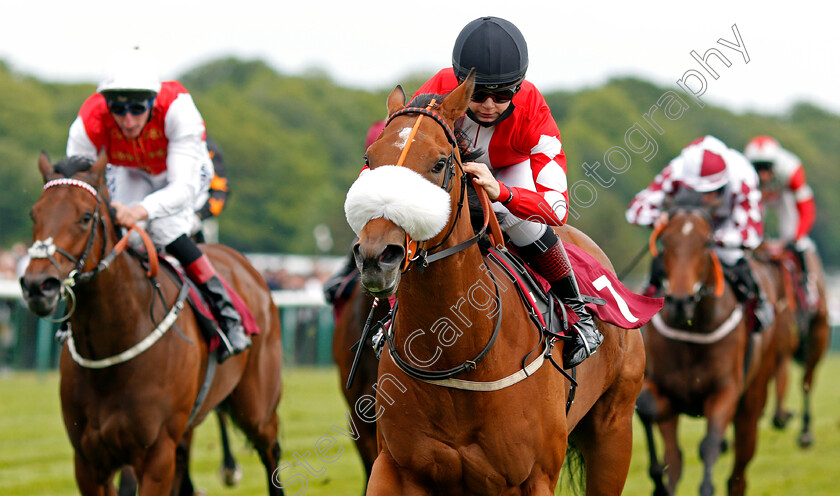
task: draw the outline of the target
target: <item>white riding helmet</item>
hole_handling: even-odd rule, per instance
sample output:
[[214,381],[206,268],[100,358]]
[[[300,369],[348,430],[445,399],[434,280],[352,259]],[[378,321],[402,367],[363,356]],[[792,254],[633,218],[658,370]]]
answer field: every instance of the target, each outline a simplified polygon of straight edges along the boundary
[[754,137],[749,141],[743,153],[749,161],[753,163],[775,163],[778,158],[781,151],[781,146],[774,138],[764,135]]
[[104,76],[100,81],[97,92],[107,95],[109,93],[131,93],[148,94],[149,99],[160,91],[161,81],[156,62],[145,52],[136,47],[127,51],[118,52],[110,59]]

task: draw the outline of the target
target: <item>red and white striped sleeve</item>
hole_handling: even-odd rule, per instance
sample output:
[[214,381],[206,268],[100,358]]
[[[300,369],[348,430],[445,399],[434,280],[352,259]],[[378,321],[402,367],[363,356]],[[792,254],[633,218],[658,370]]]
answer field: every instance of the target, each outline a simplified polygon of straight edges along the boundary
[[814,224],[816,216],[816,206],[812,189],[807,185],[804,169],[800,163],[788,181],[787,188],[793,193],[799,215],[799,221],[796,232],[795,239],[798,240],[808,234],[812,228]]
[[663,204],[666,197],[674,191],[674,172],[673,165],[669,164],[658,174],[647,188],[641,191],[634,197],[625,213],[625,217],[629,223],[642,226],[652,226],[654,222],[662,210]]
[[568,207],[569,201],[566,172],[567,168],[565,152],[562,147],[560,133],[547,104],[541,94],[532,85],[517,103],[518,107],[523,109],[523,114],[517,117],[517,124],[511,139],[515,141],[512,147],[521,149],[528,154],[536,191],[517,187],[508,187],[500,182],[501,193],[498,199],[509,210],[518,217],[539,222],[547,225],[562,226],[568,217]]

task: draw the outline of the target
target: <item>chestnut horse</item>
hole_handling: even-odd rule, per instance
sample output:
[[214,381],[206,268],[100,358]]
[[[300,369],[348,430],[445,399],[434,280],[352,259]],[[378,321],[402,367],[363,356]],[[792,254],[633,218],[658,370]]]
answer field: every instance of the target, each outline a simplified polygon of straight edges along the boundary
[[[697,209],[677,209],[658,236],[663,244],[663,264],[667,275],[665,304],[661,312],[646,325],[644,334],[647,359],[645,382],[638,400],[638,413],[644,425],[650,452],[650,475],[655,484],[654,496],[673,494],[681,475],[683,457],[676,438],[679,414],[706,417],[707,423],[706,434],[700,445],[700,456],[705,467],[699,494],[706,496],[713,494],[712,470],[722,450],[725,432],[729,424],[734,422],[735,463],[728,483],[729,495],[743,495],[746,487],[745,469],[755,452],[758,422],[766,401],[768,384],[775,367],[775,324],[759,333],[751,333],[747,326],[747,316],[724,277],[720,263],[712,248],[712,232],[706,213]],[[778,296],[767,266],[750,262],[758,283],[764,288],[771,303],[776,304]],[[664,466],[660,464],[656,454],[652,426],[658,424],[664,443]],[[653,251],[657,230],[651,240]],[[667,489],[662,475],[667,475]]]
[[[370,170],[359,177],[382,178],[382,184],[367,182],[369,198],[362,192],[355,205],[362,211],[381,194],[406,200],[388,218],[375,215],[353,227],[360,233],[354,253],[364,287],[379,298],[398,293],[398,308],[380,360],[375,407],[368,405],[367,413],[376,418],[379,450],[368,485],[367,495],[497,494],[553,496],[570,438],[585,459],[587,494],[621,494],[631,461],[633,404],[641,386],[645,361],[641,334],[596,321],[605,339],[598,352],[576,369],[579,388],[568,413],[569,382],[549,365],[523,374],[523,366],[542,362],[544,342],[515,291],[499,288],[507,274],[481,254],[464,203],[466,184],[452,128],[456,119],[464,114],[475,85],[472,73],[461,85],[437,102],[406,107],[404,91],[398,86],[388,97],[389,120],[379,139],[366,151]],[[580,246],[611,271],[609,260],[589,238],[569,225],[559,232],[562,239]],[[348,194],[348,205],[358,181]]]
[[170,276],[150,277],[139,258],[121,255],[103,176],[107,159],[103,154],[88,170],[69,171],[53,167],[43,154],[38,165],[45,182],[44,191],[30,212],[34,223],[32,257],[20,284],[30,310],[42,317],[53,313],[62,295],[68,298],[70,333],[60,361],[62,415],[75,455],[75,475],[81,495],[116,495],[112,477],[124,465],[131,466],[139,482],[139,495],[162,495],[177,491],[186,467],[193,428],[220,403],[257,449],[266,469],[270,495],[283,493],[270,482],[280,460],[277,408],[281,394],[281,340],[279,316],[264,280],[240,253],[220,245],[203,246],[217,270],[245,300],[260,330],[250,349],[218,365],[199,409],[194,408],[208,368],[215,363],[189,306],[182,306],[179,287]]
[[781,340],[786,354],[780,349],[777,371],[775,375],[776,385],[776,407],[772,424],[779,429],[784,429],[794,413],[784,408],[784,403],[788,381],[788,366],[791,356],[805,368],[802,383],[803,402],[802,424],[797,443],[804,448],[810,447],[814,441],[814,436],[811,430],[811,406],[810,397],[817,365],[825,354],[829,346],[830,332],[825,285],[825,277],[819,254],[814,250],[806,250],[805,255],[805,263],[812,282],[816,300],[815,304],[808,303],[805,285],[796,281],[801,278],[804,269],[796,256],[789,249],[779,249],[780,243],[764,243],[769,245],[768,255],[779,267],[779,277],[783,279],[784,286],[791,311],[790,325],[792,332],[783,333],[786,339]]

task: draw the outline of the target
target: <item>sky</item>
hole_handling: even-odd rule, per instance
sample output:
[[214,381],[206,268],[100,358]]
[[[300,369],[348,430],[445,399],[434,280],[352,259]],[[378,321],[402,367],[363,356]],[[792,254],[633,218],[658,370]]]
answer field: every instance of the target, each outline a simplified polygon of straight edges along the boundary
[[[514,22],[528,41],[530,64],[527,78],[543,91],[574,90],[601,84],[611,77],[633,75],[676,90],[678,79],[698,93],[703,83],[691,70],[701,75],[706,86],[701,100],[735,110],[779,114],[798,101],[808,101],[840,114],[840,66],[836,52],[840,47],[839,4],[807,0],[793,2],[713,0],[699,2],[637,1],[542,2],[481,0],[401,2],[389,1],[217,1],[148,0],[141,2],[44,0],[37,2],[15,2],[0,21],[0,59],[18,72],[52,82],[96,82],[104,70],[103,63],[117,50],[139,45],[156,56],[164,79],[172,79],[208,61],[232,55],[246,60],[261,59],[283,74],[296,74],[315,69],[326,73],[339,84],[365,89],[389,89],[414,72],[431,72],[451,64],[451,49],[461,28],[475,18],[491,14]],[[729,61],[730,67],[710,51],[709,63],[719,78],[714,79],[691,55],[692,50],[702,57],[713,47]],[[737,45],[732,25],[736,26],[747,56],[717,42],[721,39]]]

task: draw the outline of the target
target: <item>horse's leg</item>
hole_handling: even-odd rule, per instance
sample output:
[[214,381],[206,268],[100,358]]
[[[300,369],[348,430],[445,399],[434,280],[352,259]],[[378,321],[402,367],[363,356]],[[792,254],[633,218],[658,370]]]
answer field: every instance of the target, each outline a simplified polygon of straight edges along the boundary
[[682,453],[677,439],[678,415],[674,415],[668,418],[661,419],[658,423],[661,434],[663,438],[663,459],[668,481],[668,494],[675,494],[677,485],[681,477],[682,465]]
[[668,492],[663,481],[664,469],[657,456],[653,427],[658,417],[661,410],[658,405],[655,395],[655,386],[646,382],[636,402],[636,411],[643,425],[648,446],[649,454],[649,475],[655,485],[654,489],[653,496],[668,496]]
[[784,409],[784,403],[788,382],[788,366],[790,359],[790,355],[783,353],[781,349],[777,359],[777,366],[775,372],[776,398],[776,407],[772,423],[775,428],[780,429],[784,429],[793,415],[791,412]]
[[110,477],[86,463],[77,452],[74,457],[74,464],[76,480],[79,492],[83,496],[117,496],[116,488],[114,487]]
[[371,475],[368,481],[366,493],[367,496],[390,496],[396,494],[406,494],[406,489],[398,472],[396,463],[387,451],[383,450],[377,457],[373,465]]
[[574,432],[576,443],[584,458],[586,470],[586,495],[619,495],[623,490],[630,464],[632,451],[632,431],[633,415],[638,389],[631,383],[619,380],[616,384],[604,393],[576,426]]
[[230,443],[227,426],[226,415],[223,411],[217,408],[216,413],[220,430],[220,434],[223,452],[223,460],[220,469],[220,477],[224,485],[231,487],[235,486],[242,480],[242,469],[236,461],[230,447]]
[[157,440],[147,451],[145,456],[139,467],[135,466],[135,470],[139,483],[138,496],[157,496],[169,494],[172,489],[176,465],[176,451],[177,445],[176,441],[164,435]]
[[700,487],[700,496],[711,496],[714,492],[712,477],[713,468],[721,453],[723,437],[726,429],[733,419],[738,402],[738,387],[734,384],[730,384],[718,394],[714,395],[707,400],[704,406],[704,415],[707,420],[707,430],[699,448],[699,454],[704,466],[703,478]]
[[745,392],[740,400],[734,422],[735,445],[733,470],[728,482],[729,496],[741,496],[745,494],[746,484],[745,474],[746,468],[755,453],[757,441],[758,423],[766,403],[768,392],[768,384],[773,371],[771,366],[762,365],[762,367]]
[[828,348],[829,342],[830,329],[824,307],[819,312],[811,323],[808,335],[803,339],[804,353],[804,374],[802,383],[803,399],[803,420],[802,429],[798,440],[799,446],[805,448],[812,445],[814,441],[810,426],[811,422],[810,395],[813,385],[816,367]]
[[230,397],[230,415],[252,443],[259,454],[266,471],[269,491],[270,495],[283,495],[282,488],[274,484],[273,477],[281,460],[281,449],[277,437],[279,426],[279,420],[277,414],[273,412],[266,416],[266,404],[263,398],[258,397],[254,392],[260,390],[248,386],[249,380],[243,376],[243,380]]
[[189,463],[191,442],[193,431],[189,430],[184,435],[176,448],[176,455],[175,460],[176,464],[175,471],[175,476],[173,477],[172,496],[191,496],[196,493],[189,474]]

